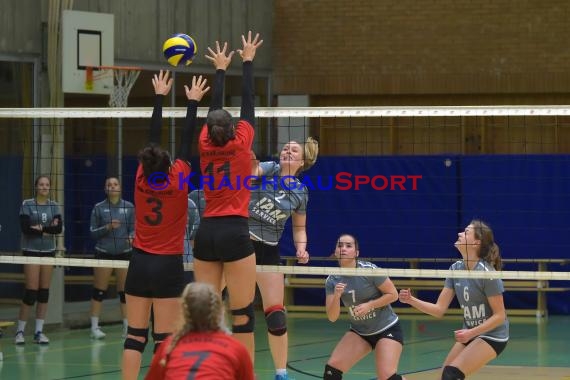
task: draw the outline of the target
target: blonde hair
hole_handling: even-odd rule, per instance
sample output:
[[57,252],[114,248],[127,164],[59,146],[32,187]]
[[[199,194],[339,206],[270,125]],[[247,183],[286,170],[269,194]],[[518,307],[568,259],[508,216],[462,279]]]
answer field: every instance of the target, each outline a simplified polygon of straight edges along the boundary
[[304,164],[299,170],[298,174],[303,171],[305,171],[312,167],[316,162],[318,156],[319,150],[318,141],[311,137],[308,137],[306,141],[303,145],[303,156]]
[[192,282],[187,285],[182,293],[182,297],[183,320],[182,325],[178,330],[174,332],[172,340],[166,351],[166,358],[161,361],[161,365],[165,366],[170,354],[180,339],[187,334],[191,332],[213,332],[220,331],[229,332],[224,324],[224,314],[223,303],[221,297],[210,284],[197,282]]

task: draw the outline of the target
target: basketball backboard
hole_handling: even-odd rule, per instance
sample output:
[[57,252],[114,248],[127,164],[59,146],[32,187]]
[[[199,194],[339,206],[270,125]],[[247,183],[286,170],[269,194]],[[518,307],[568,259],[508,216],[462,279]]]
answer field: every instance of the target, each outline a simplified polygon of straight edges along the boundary
[[101,74],[97,68],[92,72],[96,80],[92,81],[92,86],[86,86],[86,67],[114,66],[114,15],[89,12],[64,10],[62,20],[62,86],[63,92],[70,93],[101,94],[110,94],[113,89],[113,75],[105,75],[97,77]]

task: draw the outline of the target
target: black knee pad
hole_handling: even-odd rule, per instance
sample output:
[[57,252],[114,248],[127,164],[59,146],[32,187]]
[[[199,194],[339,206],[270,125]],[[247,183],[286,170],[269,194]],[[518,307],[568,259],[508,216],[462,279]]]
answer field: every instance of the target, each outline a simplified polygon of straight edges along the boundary
[[255,321],[255,316],[253,302],[246,307],[241,309],[231,310],[232,315],[235,316],[245,315],[249,318],[248,322],[242,325],[238,325],[232,324],[232,333],[251,333],[254,331]]
[[287,326],[286,313],[284,307],[281,305],[272,306],[265,310],[265,317],[268,330],[269,334],[276,336],[280,336],[284,335],[287,331]]
[[452,366],[445,366],[442,373],[441,380],[463,380],[465,379],[465,375],[459,368]]
[[38,295],[37,299],[38,303],[48,303],[49,297],[49,288],[40,288],[38,291]]
[[38,297],[38,292],[37,290],[29,289],[25,289],[22,300],[23,303],[29,306],[33,306],[35,303]]
[[140,341],[127,336],[124,343],[124,349],[126,350],[128,349],[137,351],[143,353],[145,349],[146,345],[148,341],[148,334],[149,328],[134,328],[128,325],[127,331],[127,335],[135,336],[140,338],[144,338],[144,341]]
[[104,290],[93,287],[92,292],[92,299],[98,302],[102,302],[106,297],[107,296],[107,292]]
[[402,380],[402,376],[399,375],[395,373],[396,374],[394,374],[388,378],[386,379],[389,380]]
[[126,304],[126,299],[125,292],[123,291],[119,291],[118,294],[120,302],[120,303],[125,304]]
[[341,380],[343,372],[333,367],[328,364],[326,364],[323,376],[323,380]]
[[154,342],[158,342],[159,343],[167,339],[171,334],[172,333],[157,333],[153,331],[152,335]]
[[153,331],[152,335],[154,342],[154,346],[153,353],[156,353],[162,342],[168,338],[171,334],[169,333],[156,333]]

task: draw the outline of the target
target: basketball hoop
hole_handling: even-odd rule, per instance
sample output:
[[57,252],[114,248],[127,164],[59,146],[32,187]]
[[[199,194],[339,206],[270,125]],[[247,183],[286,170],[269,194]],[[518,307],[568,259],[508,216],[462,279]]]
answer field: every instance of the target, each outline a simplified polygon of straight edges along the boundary
[[[124,66],[101,66],[97,67],[87,67],[85,71],[86,73],[85,86],[86,90],[93,90],[93,82],[102,78],[112,75],[113,77],[113,87],[110,94],[109,105],[111,107],[127,107],[129,94],[139,75],[143,68],[140,67]],[[95,71],[100,71],[100,73],[95,73]]]

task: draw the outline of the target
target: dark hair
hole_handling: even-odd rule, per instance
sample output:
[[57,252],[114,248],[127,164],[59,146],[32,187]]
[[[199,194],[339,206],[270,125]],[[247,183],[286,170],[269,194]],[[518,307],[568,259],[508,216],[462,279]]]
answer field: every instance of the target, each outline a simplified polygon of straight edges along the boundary
[[494,239],[494,235],[492,229],[487,224],[480,220],[473,220],[469,223],[474,227],[474,235],[477,240],[480,240],[479,258],[491,264],[496,270],[500,270],[502,267],[502,261],[499,248]]
[[138,161],[142,164],[144,176],[147,178],[153,173],[158,172],[164,173],[168,173],[171,163],[170,158],[170,154],[159,146],[154,144],[152,144],[147,146],[140,151],[138,155]]
[[121,182],[118,177],[119,176],[111,175],[107,177],[106,176],[105,183],[110,180],[112,179],[116,179],[120,186],[121,184]]
[[226,110],[218,109],[208,113],[206,122],[208,130],[208,137],[214,146],[225,146],[229,140],[235,139],[235,131],[233,127],[231,115]]
[[337,239],[337,244],[341,237],[345,236],[349,236],[350,237],[354,240],[355,250],[358,251],[359,249],[359,244],[357,239],[354,235],[347,233],[341,233]]
[[46,178],[50,184],[51,186],[51,179],[46,175],[38,175],[40,176],[36,177],[34,184],[34,188],[37,188],[39,182],[42,178]]

